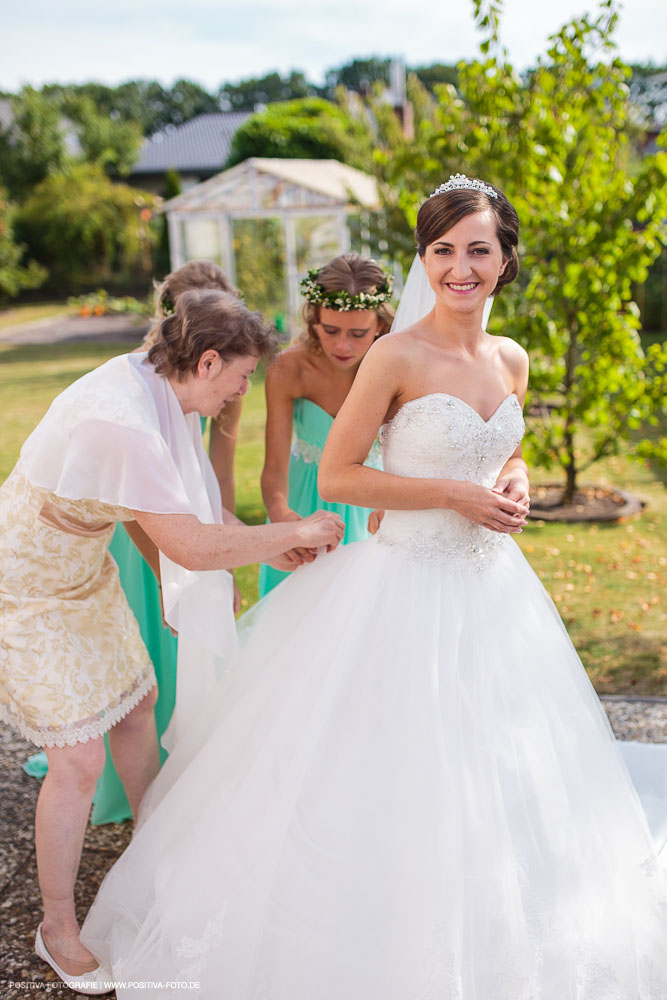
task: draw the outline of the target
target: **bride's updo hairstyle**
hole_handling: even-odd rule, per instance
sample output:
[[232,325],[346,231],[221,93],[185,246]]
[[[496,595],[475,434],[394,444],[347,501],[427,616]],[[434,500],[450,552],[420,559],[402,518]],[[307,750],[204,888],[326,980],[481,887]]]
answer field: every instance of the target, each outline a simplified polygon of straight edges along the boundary
[[223,363],[236,357],[252,355],[269,359],[277,350],[278,342],[274,329],[267,325],[259,312],[251,312],[234,295],[216,290],[195,290],[184,292],[177,297],[174,313],[161,321],[155,332],[155,341],[148,353],[148,358],[159,374],[181,380],[196,372],[200,358],[208,350],[217,351]]
[[488,185],[498,194],[495,199],[482,191],[469,188],[454,189],[430,196],[420,207],[415,232],[418,253],[423,259],[427,246],[439,239],[466,216],[490,210],[495,218],[496,232],[504,259],[508,262],[492,294],[497,295],[502,287],[514,281],[520,271],[517,250],[519,231],[519,220],[516,211],[504,194],[493,185]]
[[[354,253],[347,253],[333,259],[318,270],[315,280],[325,292],[345,291],[353,296],[363,293],[374,294],[387,283],[387,275],[379,264],[373,259]],[[321,317],[321,306],[307,302],[303,309],[303,316],[307,330],[297,340],[304,343],[315,353],[321,353],[322,349],[316,329]],[[378,319],[378,337],[388,332],[392,324],[395,310],[389,302],[383,302],[374,310]]]

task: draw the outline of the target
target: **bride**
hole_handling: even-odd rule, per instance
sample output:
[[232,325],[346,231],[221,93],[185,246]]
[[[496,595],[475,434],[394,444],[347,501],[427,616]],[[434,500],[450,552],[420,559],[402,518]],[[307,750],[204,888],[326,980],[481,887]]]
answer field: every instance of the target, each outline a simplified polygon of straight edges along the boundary
[[[518,218],[499,189],[458,175],[439,188],[420,208],[416,233],[422,271],[435,295],[435,306],[423,319],[372,346],[331,431],[320,470],[323,498],[387,510],[378,534],[303,567],[258,606],[241,653],[152,786],[133,842],[105,879],[83,929],[86,945],[112,966],[119,995],[171,996],[177,983],[199,983],[199,997],[245,1000],[656,1000],[667,996],[667,898],[645,819],[601,707],[551,601],[510,536],[525,524],[529,491],[520,449],[528,368],[526,354],[511,340],[482,332],[483,303],[517,275]],[[380,427],[384,472],[362,465]]]

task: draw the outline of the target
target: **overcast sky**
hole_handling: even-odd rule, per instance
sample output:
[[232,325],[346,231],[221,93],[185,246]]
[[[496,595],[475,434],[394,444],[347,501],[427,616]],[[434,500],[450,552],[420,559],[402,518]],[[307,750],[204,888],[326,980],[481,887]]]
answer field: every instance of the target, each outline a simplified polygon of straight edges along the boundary
[[[212,90],[221,83],[277,71],[302,70],[311,81],[321,84],[325,71],[357,57],[401,55],[410,66],[436,62],[453,63],[476,54],[478,38],[473,26],[470,0],[230,0],[15,0],[4,7],[0,37],[0,89],[15,91],[24,83],[101,81],[113,85],[128,79],[151,78],[169,84],[180,77],[195,80]],[[522,69],[533,64],[545,48],[546,38],[572,16],[597,10],[596,0],[505,0],[501,37],[515,65]],[[622,57],[628,61],[667,63],[667,3],[663,0],[626,0],[616,35]]]

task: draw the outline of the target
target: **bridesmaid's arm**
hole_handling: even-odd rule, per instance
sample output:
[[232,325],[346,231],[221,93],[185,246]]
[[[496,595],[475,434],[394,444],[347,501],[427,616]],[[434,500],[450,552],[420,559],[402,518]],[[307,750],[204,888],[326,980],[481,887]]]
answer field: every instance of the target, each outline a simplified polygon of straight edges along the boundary
[[523,515],[523,508],[513,500],[473,483],[444,479],[425,479],[400,476],[367,467],[363,464],[380,427],[389,412],[397,412],[402,402],[411,398],[404,390],[404,382],[414,364],[408,338],[397,334],[377,340],[363,360],[351,389],[329,433],[319,471],[318,485],[321,496],[326,500],[385,510],[452,509],[476,523],[500,532],[517,532],[521,530],[515,515]]
[[[293,360],[286,352],[274,362],[267,373],[265,385],[267,412],[265,440],[265,462],[261,477],[262,493],[269,520],[274,523],[300,520],[300,515],[289,507],[289,472],[290,452],[293,429],[294,402],[298,390],[296,385],[297,379]],[[305,562],[312,562],[316,555],[315,551],[300,546],[285,555],[289,562],[288,570],[294,570]]]
[[141,554],[148,564],[155,576],[158,583],[160,583],[159,550],[153,541],[139,525],[135,520],[122,522],[123,527]]
[[265,459],[261,477],[261,487],[263,499],[271,523],[297,519],[298,515],[289,507],[289,470],[290,452],[293,430],[294,394],[290,379],[289,362],[285,357],[279,357],[269,369],[266,376],[265,387],[267,409],[265,439]]
[[223,506],[229,511],[233,511],[235,507],[234,461],[242,406],[242,401],[240,397],[227,403],[219,416],[211,422],[209,449],[209,454],[219,485]]

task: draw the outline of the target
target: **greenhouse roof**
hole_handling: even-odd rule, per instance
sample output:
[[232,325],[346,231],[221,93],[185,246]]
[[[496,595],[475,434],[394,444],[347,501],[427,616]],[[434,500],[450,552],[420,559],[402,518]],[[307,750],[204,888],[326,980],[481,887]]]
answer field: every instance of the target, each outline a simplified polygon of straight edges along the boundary
[[375,179],[368,174],[335,160],[260,158],[252,158],[222,172],[163,204],[162,212],[210,212],[240,215],[246,212],[293,211],[322,207],[339,208],[356,203],[367,209],[379,208],[379,198]]

